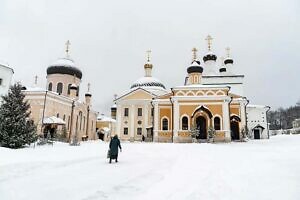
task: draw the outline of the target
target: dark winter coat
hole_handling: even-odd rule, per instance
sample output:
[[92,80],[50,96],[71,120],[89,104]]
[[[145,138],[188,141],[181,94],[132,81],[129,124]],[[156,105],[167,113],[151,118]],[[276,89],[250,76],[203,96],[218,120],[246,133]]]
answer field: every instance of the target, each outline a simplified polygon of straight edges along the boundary
[[118,155],[118,146],[121,150],[122,149],[120,143],[120,141],[117,136],[114,136],[111,140],[109,145],[110,151],[110,156],[113,156],[114,157]]

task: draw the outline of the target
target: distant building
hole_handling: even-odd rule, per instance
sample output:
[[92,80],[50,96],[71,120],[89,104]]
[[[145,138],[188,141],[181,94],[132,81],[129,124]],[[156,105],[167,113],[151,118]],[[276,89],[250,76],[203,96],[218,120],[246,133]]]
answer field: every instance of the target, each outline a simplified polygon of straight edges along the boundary
[[111,117],[106,116],[103,114],[102,114],[97,117],[96,131],[97,129],[97,135],[99,138],[100,139],[104,141],[109,141],[111,137],[115,135],[115,126],[116,120]]
[[247,119],[247,123],[249,134],[249,135],[251,138],[252,139],[268,139],[269,137],[269,128],[267,120],[267,113],[270,109],[270,107],[269,106],[255,105],[247,105],[246,109]]
[[31,108],[31,116],[37,125],[39,134],[44,134],[53,131],[61,133],[59,134],[64,134],[69,141],[77,141],[91,139],[97,139],[96,132],[96,121],[97,113],[92,108],[92,95],[89,88],[85,95],[85,100],[83,101],[79,100],[81,77],[82,79],[82,72],[75,64],[68,54],[69,50],[69,43],[67,43],[66,57],[59,59],[47,68],[47,89],[37,87],[37,77],[35,83],[35,87],[30,87],[24,88],[25,99],[29,101]]
[[6,64],[0,62],[0,106],[2,101],[2,96],[7,94],[8,91],[11,84],[12,77],[14,73],[13,69]]
[[292,123],[293,129],[300,129],[300,119],[295,119]]
[[[243,85],[244,75],[236,74],[234,69],[233,60],[229,54],[229,48],[227,48],[227,55],[225,59],[221,59],[221,65],[217,64],[217,57],[213,52],[211,48],[211,43],[212,39],[209,35],[206,39],[208,42],[208,50],[203,57],[203,63],[197,57],[197,49],[193,48],[193,56],[191,64],[187,68],[187,75],[185,78],[184,85],[174,87],[168,90],[162,82],[152,76],[152,70],[153,66],[148,55],[148,59],[144,66],[145,71],[145,75],[132,84],[129,91],[118,97],[115,101],[117,108],[111,111],[116,112],[116,131],[120,138],[124,140],[135,141],[140,141],[143,135],[148,140],[159,142],[192,142],[192,132],[197,132],[197,139],[204,142],[209,138],[209,132],[213,129],[216,133],[215,140],[220,141],[229,141],[240,140],[246,131],[254,132],[256,136],[252,138],[260,139],[267,138],[268,132],[265,106],[259,107],[248,106],[249,100],[243,95]],[[260,122],[248,124],[246,112],[248,112],[249,118]],[[259,111],[263,116],[258,116]],[[260,131],[258,136],[257,130]]]

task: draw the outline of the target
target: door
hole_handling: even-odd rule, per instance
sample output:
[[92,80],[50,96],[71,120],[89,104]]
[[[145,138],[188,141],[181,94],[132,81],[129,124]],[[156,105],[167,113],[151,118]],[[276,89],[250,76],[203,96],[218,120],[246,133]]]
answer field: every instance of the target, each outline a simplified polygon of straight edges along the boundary
[[254,139],[260,139],[260,130],[258,129],[254,129]]
[[238,140],[240,139],[239,126],[239,122],[238,122],[234,120],[232,120],[230,126],[231,124],[231,136],[232,140]]
[[195,138],[200,139],[207,139],[207,135],[206,118],[202,116],[199,116],[196,120],[197,128],[199,132],[199,136]]

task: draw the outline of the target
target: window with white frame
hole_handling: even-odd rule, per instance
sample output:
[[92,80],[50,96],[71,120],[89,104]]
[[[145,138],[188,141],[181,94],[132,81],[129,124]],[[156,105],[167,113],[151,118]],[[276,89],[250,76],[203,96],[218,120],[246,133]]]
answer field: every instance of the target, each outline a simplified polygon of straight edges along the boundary
[[129,116],[129,108],[124,108],[124,116],[127,117]]
[[166,118],[165,117],[162,121],[162,130],[169,130],[168,119]]
[[142,116],[142,108],[138,108],[138,116]]
[[184,116],[183,118],[182,116],[182,130],[188,130],[188,117]]
[[128,135],[128,128],[126,127],[124,127],[123,133],[124,135]]
[[214,120],[214,129],[217,130],[221,130],[221,122],[220,117],[215,117]]
[[137,128],[137,135],[142,135],[142,128]]

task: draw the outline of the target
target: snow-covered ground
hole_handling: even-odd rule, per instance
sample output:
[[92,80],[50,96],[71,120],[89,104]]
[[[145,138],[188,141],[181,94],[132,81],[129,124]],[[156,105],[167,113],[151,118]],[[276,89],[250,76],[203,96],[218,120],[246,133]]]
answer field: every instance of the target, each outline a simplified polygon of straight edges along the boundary
[[67,200],[112,199],[186,199],[190,200],[195,199],[240,199],[256,199],[276,199],[285,200],[300,199],[300,135],[284,136],[273,136],[270,140],[258,140],[245,143],[213,144],[172,144],[150,143],[123,143],[123,151],[120,155],[119,163],[108,164],[106,157],[108,144],[101,142],[86,142],[76,147],[58,143],[53,146],[45,146],[15,150],[0,148],[0,200],[9,200],[29,199],[33,200],[44,199],[58,200],[62,199]]

